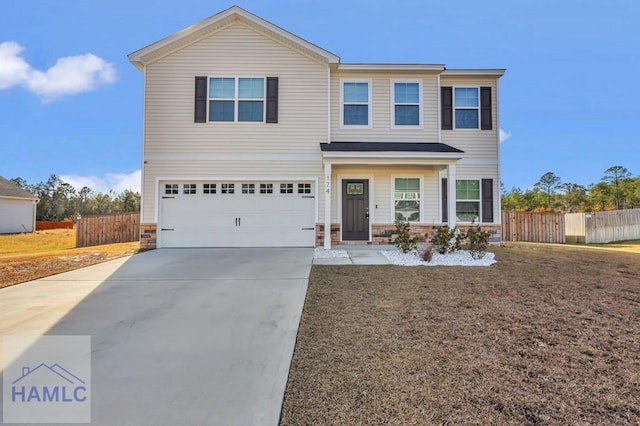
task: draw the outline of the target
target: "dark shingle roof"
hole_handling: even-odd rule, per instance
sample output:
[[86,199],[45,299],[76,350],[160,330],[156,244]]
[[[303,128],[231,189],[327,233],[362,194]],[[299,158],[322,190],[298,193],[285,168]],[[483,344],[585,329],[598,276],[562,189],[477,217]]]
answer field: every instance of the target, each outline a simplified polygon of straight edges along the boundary
[[0,197],[11,197],[20,198],[37,199],[37,197],[30,193],[22,189],[18,186],[11,182],[0,176]]
[[329,152],[419,152],[452,153],[461,153],[465,152],[458,149],[442,143],[411,143],[389,142],[334,142],[330,143],[321,143],[321,150]]

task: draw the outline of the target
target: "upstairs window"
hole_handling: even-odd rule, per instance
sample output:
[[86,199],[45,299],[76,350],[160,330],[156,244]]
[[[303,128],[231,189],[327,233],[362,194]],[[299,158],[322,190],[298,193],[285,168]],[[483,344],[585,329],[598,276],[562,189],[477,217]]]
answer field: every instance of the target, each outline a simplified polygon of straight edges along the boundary
[[408,126],[421,126],[420,116],[421,104],[421,86],[419,82],[392,82],[393,92],[393,125],[397,127]]
[[371,111],[370,104],[371,103],[369,82],[365,81],[346,81],[342,83],[342,91],[341,95],[342,101],[342,124],[345,126],[370,126],[370,115]]
[[479,92],[478,88],[458,87],[455,90],[454,100],[455,116],[455,129],[479,129]]
[[265,101],[264,96],[264,78],[211,77],[209,80],[209,121],[214,122],[264,122],[264,105]]

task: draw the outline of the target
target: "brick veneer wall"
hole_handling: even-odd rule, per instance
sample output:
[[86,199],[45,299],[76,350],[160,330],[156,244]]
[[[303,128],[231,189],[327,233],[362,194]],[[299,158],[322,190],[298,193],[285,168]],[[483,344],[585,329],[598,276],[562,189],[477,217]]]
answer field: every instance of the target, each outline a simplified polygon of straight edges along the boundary
[[[369,244],[373,245],[388,244],[392,244],[397,235],[395,225],[391,224],[372,224],[372,241],[358,241],[340,242],[340,224],[331,224],[331,244]],[[426,235],[432,236],[436,231],[437,225],[411,225],[410,232],[412,236],[417,236],[420,242],[427,241]],[[488,231],[491,235],[489,241],[491,243],[499,243],[501,240],[501,225],[481,225],[482,229]],[[324,243],[324,224],[316,224],[316,246],[322,246]],[[458,225],[457,228],[461,231],[465,231],[472,227],[472,225]]]
[[155,249],[157,242],[157,224],[153,223],[144,223],[140,225],[141,230],[140,241],[140,248],[144,250]]

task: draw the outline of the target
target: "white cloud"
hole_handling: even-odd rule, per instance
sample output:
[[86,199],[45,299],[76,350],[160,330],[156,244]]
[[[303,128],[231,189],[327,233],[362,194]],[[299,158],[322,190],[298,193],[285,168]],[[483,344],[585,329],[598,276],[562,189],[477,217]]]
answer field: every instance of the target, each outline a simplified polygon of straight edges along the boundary
[[17,43],[12,41],[0,43],[0,89],[8,89],[27,80],[30,72],[30,65],[19,55],[25,49]]
[[115,173],[108,173],[101,177],[95,176],[61,175],[60,178],[65,182],[69,183],[79,191],[85,186],[90,188],[96,193],[101,192],[106,193],[112,190],[118,194],[126,190],[137,192],[141,192],[141,171],[137,170],[129,174]]
[[510,131],[506,131],[502,129],[499,130],[500,143],[501,143],[511,138],[512,134]]
[[111,83],[117,79],[114,65],[95,55],[91,54],[64,57],[57,60],[55,65],[44,71],[38,70],[30,66],[21,55],[24,48],[17,43],[12,41],[0,43],[0,89],[7,89],[20,84],[33,93],[37,94],[45,102],[50,102],[65,96],[72,95],[96,89],[100,84]]

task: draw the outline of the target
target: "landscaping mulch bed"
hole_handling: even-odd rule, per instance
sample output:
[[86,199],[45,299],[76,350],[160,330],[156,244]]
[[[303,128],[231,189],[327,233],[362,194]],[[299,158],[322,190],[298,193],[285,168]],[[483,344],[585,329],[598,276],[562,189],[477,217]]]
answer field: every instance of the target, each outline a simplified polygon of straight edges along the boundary
[[333,424],[337,425],[522,424],[535,425],[640,424],[640,255],[600,250],[528,247],[524,248],[494,248],[498,264],[488,267],[314,266],[297,340],[281,416],[281,425]]

